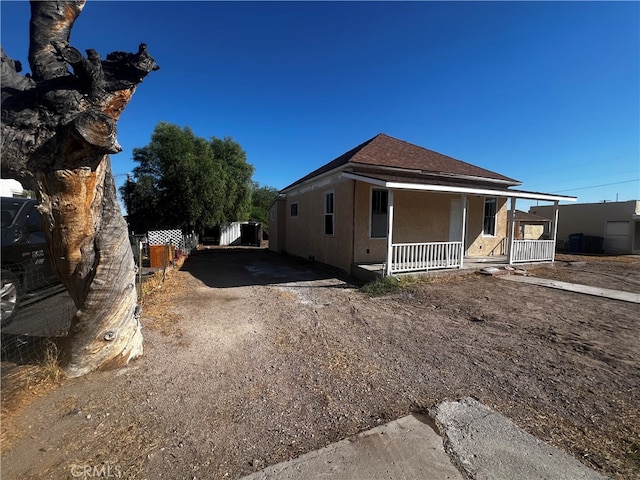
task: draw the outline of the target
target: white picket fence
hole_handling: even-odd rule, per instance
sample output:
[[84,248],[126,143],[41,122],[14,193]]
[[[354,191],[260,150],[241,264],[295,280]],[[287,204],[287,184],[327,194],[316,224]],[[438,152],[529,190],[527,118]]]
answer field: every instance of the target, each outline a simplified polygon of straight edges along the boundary
[[532,262],[541,261],[552,261],[554,258],[555,244],[555,240],[513,240],[513,249],[511,257],[511,261],[514,263]]
[[[462,267],[462,242],[430,242],[426,243],[402,243],[392,244],[389,268],[385,272],[389,274],[416,271],[424,271],[436,269],[458,268]],[[514,240],[511,258],[512,263],[523,263],[543,261],[554,261],[555,241],[551,240]]]
[[392,244],[392,249],[390,263],[390,273],[399,273],[403,272],[450,268],[460,268],[462,259],[462,242],[431,242],[427,243],[406,243]]

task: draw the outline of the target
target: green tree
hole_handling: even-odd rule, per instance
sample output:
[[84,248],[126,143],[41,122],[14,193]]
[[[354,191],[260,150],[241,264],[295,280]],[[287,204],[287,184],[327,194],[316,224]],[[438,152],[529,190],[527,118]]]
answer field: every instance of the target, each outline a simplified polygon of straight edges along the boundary
[[135,182],[129,178],[120,189],[120,193],[126,207],[128,214],[127,218],[130,228],[138,232],[145,232],[159,227],[160,225],[157,217],[157,213],[159,206],[159,200],[156,189],[157,187],[153,177],[149,175],[140,175]]
[[219,139],[213,137],[210,141],[196,136],[188,126],[183,128],[162,121],[157,125],[147,146],[134,149],[134,160],[139,164],[133,171],[135,180],[127,182],[120,191],[130,216],[129,220],[132,228],[139,231],[154,228],[177,228],[200,230],[205,227],[228,221],[246,220],[250,212],[252,166],[246,162],[246,154],[238,143],[231,138]]
[[252,205],[251,209],[250,220],[262,223],[264,229],[268,232],[268,213],[269,209],[279,194],[276,188],[268,186],[261,186],[256,182],[252,182]]
[[214,153],[214,157],[222,163],[225,174],[225,189],[224,193],[227,200],[224,211],[224,221],[243,221],[248,220],[251,212],[251,181],[254,171],[254,167],[247,163],[246,154],[238,143],[229,137],[221,139],[212,136],[211,145]]

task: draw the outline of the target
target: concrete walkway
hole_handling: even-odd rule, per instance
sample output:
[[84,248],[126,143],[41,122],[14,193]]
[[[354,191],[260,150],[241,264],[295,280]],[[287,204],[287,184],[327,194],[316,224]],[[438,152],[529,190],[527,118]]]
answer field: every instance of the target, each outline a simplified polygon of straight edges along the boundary
[[543,278],[515,275],[503,275],[497,277],[502,279],[524,283],[532,284],[540,286],[596,296],[640,304],[640,294],[635,293],[603,288],[565,282]]
[[473,479],[478,480],[533,480],[537,479],[578,480],[601,480],[605,478],[567,454],[543,442],[520,429],[510,420],[471,398],[466,398],[456,402],[444,402],[436,406],[430,413],[435,420],[442,437],[429,424],[429,419],[418,415],[407,416],[318,450],[270,467],[245,477],[244,480],[314,480],[325,479],[358,480],[398,479],[415,480]]

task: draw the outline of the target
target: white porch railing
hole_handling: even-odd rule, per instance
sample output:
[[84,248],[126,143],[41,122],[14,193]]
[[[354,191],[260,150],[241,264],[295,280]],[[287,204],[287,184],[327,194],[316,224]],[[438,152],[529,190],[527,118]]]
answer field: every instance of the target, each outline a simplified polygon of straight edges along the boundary
[[555,244],[555,240],[513,240],[513,251],[511,257],[511,261],[514,263],[523,262],[550,261],[554,259]]
[[390,263],[390,273],[396,273],[425,270],[447,268],[458,268],[461,266],[462,254],[462,242],[433,242],[429,243],[406,243],[392,244]]

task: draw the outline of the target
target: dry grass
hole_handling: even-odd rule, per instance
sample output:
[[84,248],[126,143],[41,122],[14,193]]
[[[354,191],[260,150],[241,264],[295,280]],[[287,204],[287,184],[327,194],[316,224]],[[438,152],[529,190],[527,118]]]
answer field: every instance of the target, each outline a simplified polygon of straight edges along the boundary
[[175,295],[180,294],[187,290],[184,282],[180,280],[181,272],[178,271],[182,266],[184,259],[179,259],[173,269],[168,269],[163,282],[162,272],[157,273],[143,284],[143,290],[148,287],[149,293],[143,295],[140,304],[143,309],[142,321],[145,327],[159,331],[164,335],[169,336],[181,336],[183,333],[178,324],[180,317],[173,310],[173,299]]
[[65,376],[59,365],[59,351],[55,343],[49,341],[46,346],[41,360],[36,365],[16,365],[2,368],[1,387],[2,392],[1,401],[1,419],[2,427],[0,431],[0,452],[5,453],[20,438],[22,433],[15,424],[14,419],[17,414],[40,397],[44,396],[59,387],[63,383]]
[[141,302],[146,297],[156,290],[160,286],[176,271],[180,270],[185,260],[185,257],[175,258],[173,265],[166,268],[164,272],[160,270],[153,274],[144,278],[141,285],[139,285],[138,291],[138,295]]
[[542,265],[542,266],[530,268],[528,271],[529,274],[537,277],[546,278],[550,278],[561,281],[572,283],[574,278],[573,272],[571,270],[563,269],[559,269],[552,265]]
[[64,379],[64,373],[58,364],[59,356],[58,348],[54,342],[48,341],[42,358],[36,365],[19,365],[12,368],[3,368],[3,372],[1,380],[2,388],[2,399],[1,403],[3,412],[9,409],[14,405],[23,403],[21,398],[23,392],[31,392],[37,395],[42,390],[50,391],[50,386],[59,385]]
[[[50,393],[64,383],[65,375],[59,364],[60,351],[53,341],[48,340],[45,345],[41,357],[35,364],[23,365],[3,364],[1,380],[1,412],[0,451],[3,455],[24,435],[14,421],[19,413],[36,400]],[[175,319],[171,319],[168,296],[162,293],[168,289],[176,289],[175,280],[172,281],[173,276],[182,265],[184,260],[178,259],[173,269],[167,269],[164,281],[162,271],[144,280],[142,287],[142,294],[140,303],[153,310],[161,320],[154,322],[149,326],[156,326],[165,334],[176,334]]]
[[431,272],[420,274],[400,275],[399,278],[404,287],[420,287],[428,284],[455,283],[463,279],[467,279],[476,275],[476,271],[458,270],[436,270]]
[[617,256],[611,255],[585,254],[559,254],[555,256],[556,261],[573,262],[612,262],[628,264],[636,264],[640,263],[640,256],[636,255],[621,255]]

